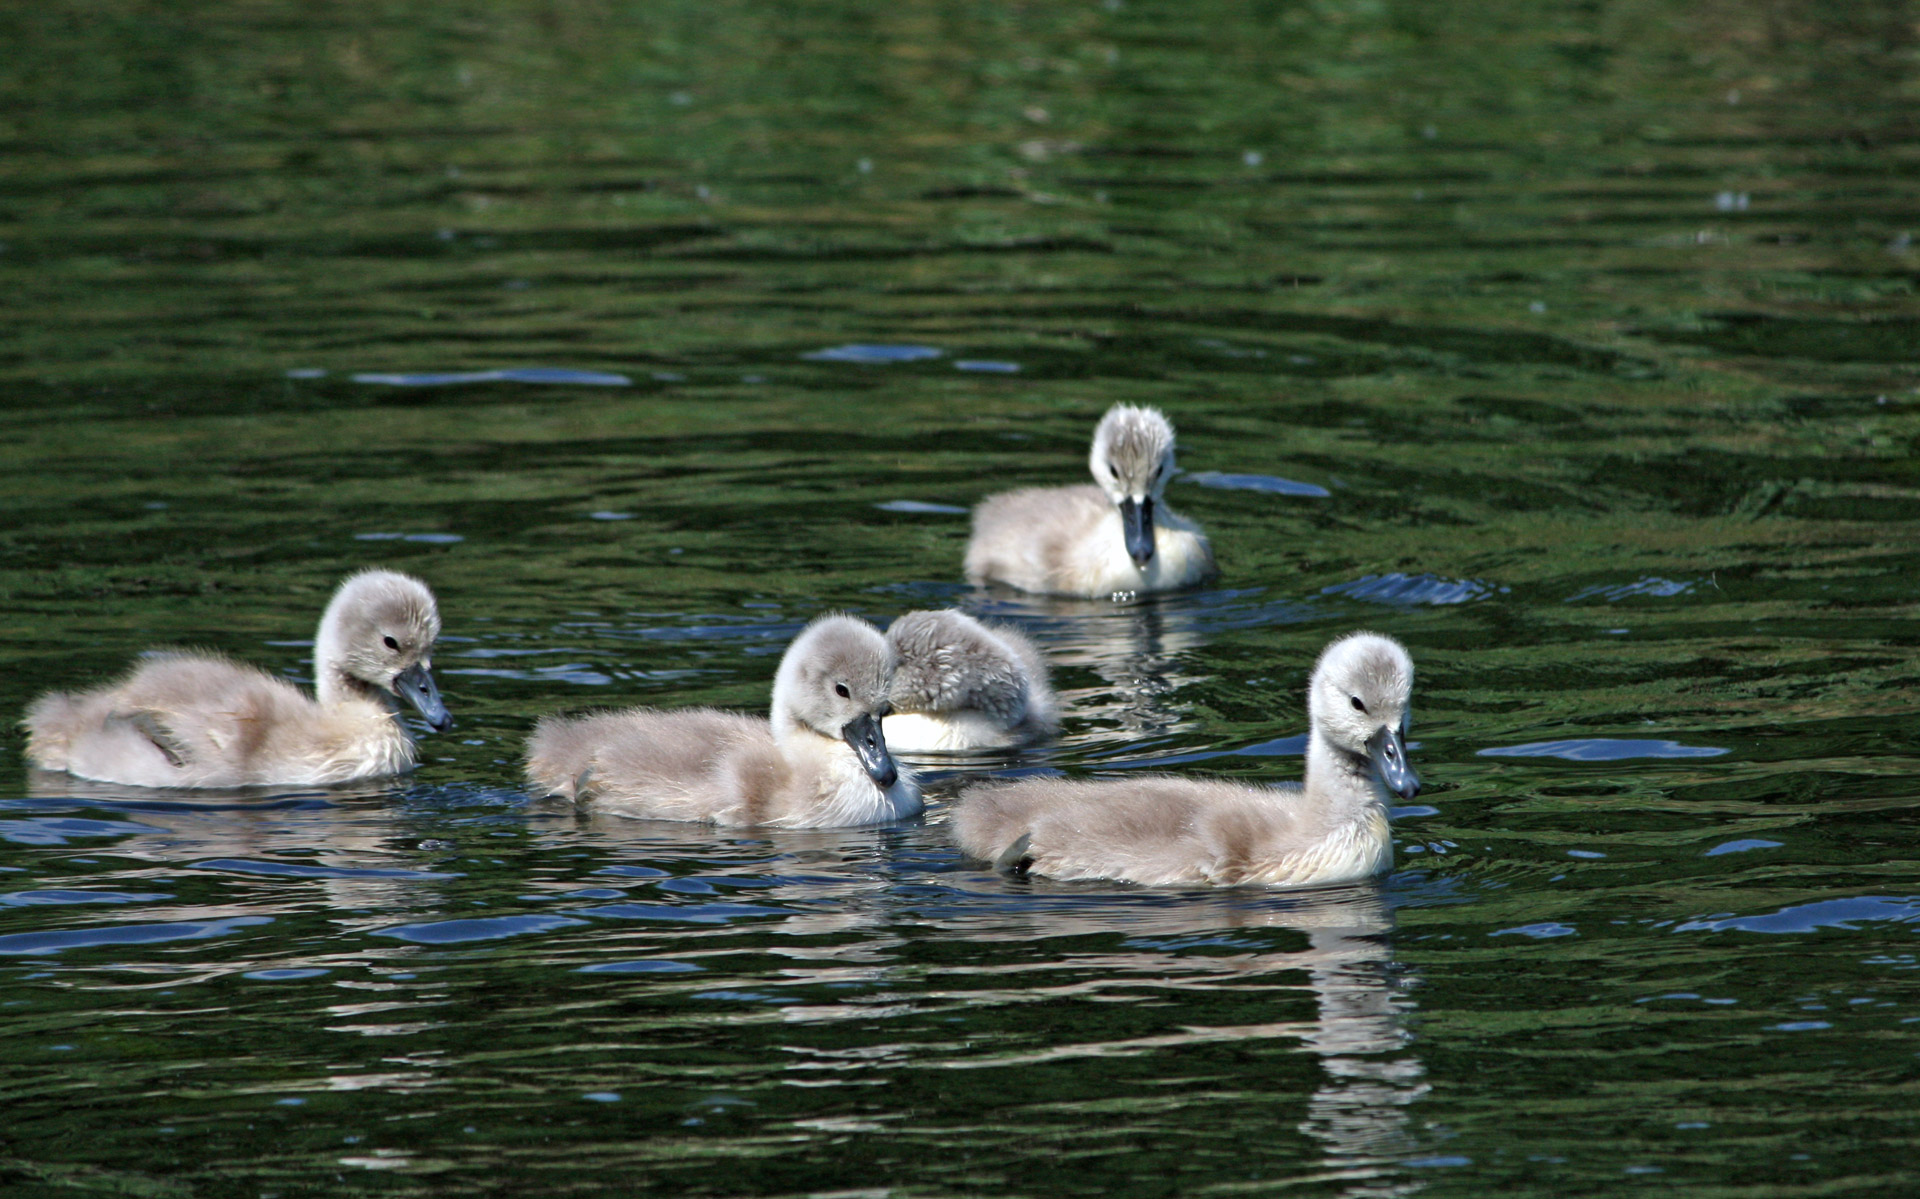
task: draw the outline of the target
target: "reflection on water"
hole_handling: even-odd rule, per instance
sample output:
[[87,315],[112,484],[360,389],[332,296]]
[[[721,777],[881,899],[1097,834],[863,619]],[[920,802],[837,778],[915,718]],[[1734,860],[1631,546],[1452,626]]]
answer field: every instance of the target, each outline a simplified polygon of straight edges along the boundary
[[1070,745],[1108,742],[1117,735],[1159,735],[1184,731],[1193,727],[1175,693],[1205,677],[1194,670],[1192,657],[1206,640],[1200,615],[1192,601],[1158,596],[1125,603],[1027,595],[995,589],[974,596],[973,608],[980,616],[1016,622],[1045,647],[1047,658],[1056,671],[1077,669],[1091,672],[1102,681],[1096,686],[1055,685],[1062,703],[1089,731],[1065,733],[1060,743]]
[[[59,3],[0,8],[0,282],[12,302],[0,386],[0,711],[117,670],[150,644],[205,645],[298,679],[310,647],[278,640],[353,567],[391,565],[427,577],[444,603],[441,671],[460,720],[408,778],[356,791],[138,794],[19,771],[0,800],[0,1094],[7,1116],[0,1188],[155,1194],[603,1189],[683,1194],[1288,1194],[1914,1191],[1907,1070],[1920,1045],[1911,835],[1920,410],[1915,371],[1913,19],[1897,4],[1377,6],[751,4],[432,7],[399,0],[380,17],[266,0],[123,13]],[[565,813],[521,793],[519,747],[542,713],[640,703],[763,709],[781,646],[824,609],[874,618],[953,603],[1022,625],[1049,655],[1069,711],[1058,744],[937,764],[926,821],[860,833],[755,835]],[[943,805],[980,772],[1170,769],[1272,782],[1297,777],[1305,674],[1331,637],[1363,626],[1404,640],[1418,661],[1424,805],[1395,812],[1396,872],[1378,887],[1316,895],[1200,894],[1003,880],[957,858]],[[1181,429],[1180,506],[1208,529],[1223,568],[1217,587],[1117,606],[977,591],[960,580],[969,509],[989,492],[1059,481],[1114,402],[1161,406]]]

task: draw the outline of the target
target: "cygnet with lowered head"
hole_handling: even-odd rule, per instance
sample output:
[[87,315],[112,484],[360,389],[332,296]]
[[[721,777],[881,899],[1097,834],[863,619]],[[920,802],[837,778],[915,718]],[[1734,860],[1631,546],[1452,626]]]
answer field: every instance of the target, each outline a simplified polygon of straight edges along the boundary
[[1163,500],[1164,487],[1175,472],[1175,432],[1166,417],[1156,409],[1115,404],[1098,423],[1088,462],[1097,485],[1021,489],[989,497],[976,508],[964,569],[975,582],[998,581],[1029,592],[1100,598],[1172,590],[1194,585],[1215,573],[1211,547],[1198,526],[1171,510]]
[[883,720],[887,744],[898,753],[933,753],[1012,748],[1052,736],[1060,723],[1045,659],[1021,632],[1003,625],[989,626],[956,609],[904,613],[888,627],[887,638],[899,657],[891,692],[893,712]]
[[412,704],[436,731],[452,726],[429,669],[441,624],[434,596],[422,581],[390,570],[368,570],[349,577],[337,589],[324,612],[315,641],[316,699],[280,678],[216,655],[189,651],[155,651],[116,684],[85,692],[50,692],[34,702],[22,723],[29,734],[27,756],[36,766],[95,780],[140,786],[180,788],[337,784],[401,773],[416,765],[415,742],[400,720],[400,701]]
[[1005,869],[1063,879],[1112,879],[1150,885],[1236,885],[1303,886],[1349,882],[1382,873],[1391,866],[1388,807],[1391,797],[1413,798],[1420,784],[1405,755],[1414,664],[1402,645],[1382,635],[1359,632],[1331,643],[1321,655],[1308,686],[1310,731],[1303,784],[1268,787],[1166,776],[1107,781],[1032,779],[976,786],[961,794],[951,823],[962,850]]
[[786,650],[775,677],[770,721],[713,709],[664,711],[642,708],[584,716],[542,718],[528,742],[526,777],[536,790],[621,816],[795,828],[853,827],[891,822],[919,814],[923,805],[914,779],[895,765],[882,732],[896,660],[893,650],[874,626],[848,615],[831,614],[815,619]]

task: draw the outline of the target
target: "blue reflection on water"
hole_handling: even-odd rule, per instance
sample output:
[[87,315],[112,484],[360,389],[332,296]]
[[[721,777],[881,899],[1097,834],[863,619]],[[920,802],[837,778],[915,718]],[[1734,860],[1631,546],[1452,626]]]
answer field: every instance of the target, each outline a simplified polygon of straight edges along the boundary
[[1379,575],[1367,575],[1355,580],[1323,588],[1322,593],[1372,602],[1399,605],[1451,605],[1468,603],[1508,592],[1509,588],[1471,579],[1455,580],[1428,573],[1413,575],[1393,572]]
[[643,959],[598,963],[579,968],[579,973],[644,974],[701,972],[704,968],[694,964],[664,959]]
[[373,935],[395,938],[422,944],[452,944],[491,940],[552,931],[565,927],[581,925],[586,922],[559,915],[535,914],[480,918],[471,918],[403,925],[373,931]]
[[1635,596],[1669,597],[1685,594],[1692,590],[1698,580],[1678,581],[1652,576],[1648,576],[1627,584],[1599,584],[1587,587],[1567,598],[1564,602],[1572,603],[1595,598],[1613,602]]
[[164,833],[169,830],[133,821],[108,821],[74,817],[37,817],[17,820],[0,820],[0,839],[19,844],[48,846],[68,844],[68,838],[125,836],[147,833]]
[[351,377],[355,382],[407,387],[443,386],[495,382],[512,382],[534,384],[568,384],[598,386],[628,386],[632,382],[626,375],[578,370],[567,368],[541,368],[535,367],[473,372],[357,373]]
[[1329,497],[1332,492],[1320,486],[1268,475],[1200,471],[1183,474],[1182,479],[1212,488],[1234,490],[1246,490],[1306,497],[1321,498]]
[[1578,738],[1524,744],[1504,747],[1489,747],[1477,751],[1477,756],[1506,757],[1552,757],[1576,761],[1610,761],[1640,758],[1687,758],[1720,756],[1730,752],[1726,747],[1688,746],[1669,740],[1645,740],[1598,738]]
[[366,868],[323,866],[309,864],[239,859],[211,859],[192,863],[194,869],[245,874],[300,878],[358,879],[370,878],[428,880],[443,880],[463,877],[460,873],[422,871],[402,868]]
[[38,955],[59,953],[69,949],[111,945],[127,945],[202,939],[224,936],[239,928],[272,923],[272,917],[244,916],[222,920],[101,926],[64,930],[18,934],[0,937],[0,955]]
[[0,894],[0,905],[23,906],[93,904],[114,904],[163,901],[174,897],[164,893],[64,890],[49,889]]
[[942,357],[943,351],[933,347],[909,344],[854,343],[833,347],[807,353],[800,356],[806,360],[874,364],[920,361]]
[[1741,839],[1723,843],[1707,850],[1702,856],[1718,856],[1763,849],[1778,848],[1782,846],[1781,842],[1763,839]]
[[1676,925],[1673,931],[1739,931],[1774,934],[1806,933],[1825,928],[1856,931],[1856,922],[1888,922],[1905,923],[1920,920],[1920,897],[1861,896],[1850,898],[1818,901],[1784,907],[1775,912],[1751,916],[1724,914],[1698,918]]

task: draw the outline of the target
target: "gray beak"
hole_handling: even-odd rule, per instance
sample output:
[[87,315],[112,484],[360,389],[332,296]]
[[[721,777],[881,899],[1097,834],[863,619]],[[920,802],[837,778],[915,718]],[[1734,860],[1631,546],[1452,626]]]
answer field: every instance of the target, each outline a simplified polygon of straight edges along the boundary
[[1152,516],[1153,498],[1149,496],[1139,501],[1128,498],[1121,500],[1118,507],[1122,523],[1126,549],[1136,566],[1143,568],[1153,559],[1155,542]]
[[1381,780],[1389,790],[1403,800],[1412,800],[1420,792],[1420,781],[1407,760],[1404,741],[1398,729],[1382,728],[1366,742],[1368,753]]
[[416,663],[395,677],[393,684],[394,693],[411,704],[435,731],[443,732],[452,727],[453,721],[444,704],[429,670],[423,663]]
[[877,785],[884,789],[891,788],[898,779],[898,771],[885,743],[880,718],[867,712],[849,722],[842,730],[842,737],[855,752],[862,766]]

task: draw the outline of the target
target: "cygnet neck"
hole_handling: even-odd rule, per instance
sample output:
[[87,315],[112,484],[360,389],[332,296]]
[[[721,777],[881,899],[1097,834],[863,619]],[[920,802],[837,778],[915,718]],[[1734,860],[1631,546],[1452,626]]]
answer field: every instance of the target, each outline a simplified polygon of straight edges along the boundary
[[1357,817],[1370,807],[1386,807],[1386,795],[1369,758],[1334,745],[1323,731],[1316,729],[1311,733],[1306,753],[1305,776],[1307,793],[1325,804],[1328,815],[1333,818]]
[[330,605],[316,633],[314,657],[316,698],[321,705],[331,707],[356,701],[376,704],[390,712],[398,712],[398,706],[393,696],[382,688],[349,673],[345,665],[346,651],[341,634],[335,627],[335,614]]

